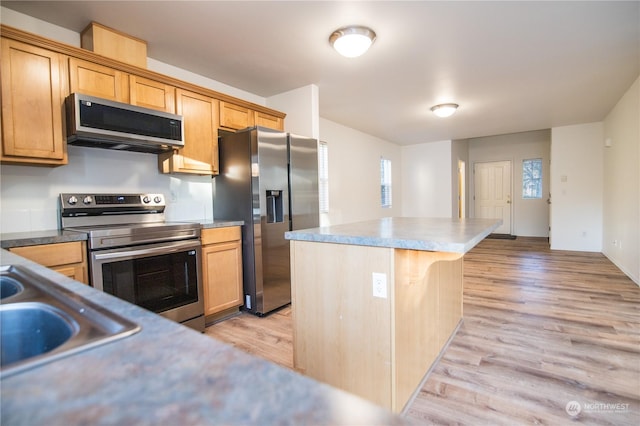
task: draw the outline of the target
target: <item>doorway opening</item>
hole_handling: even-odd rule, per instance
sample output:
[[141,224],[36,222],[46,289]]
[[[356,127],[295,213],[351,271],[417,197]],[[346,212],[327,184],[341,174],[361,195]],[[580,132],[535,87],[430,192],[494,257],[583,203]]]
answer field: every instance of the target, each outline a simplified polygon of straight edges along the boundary
[[459,160],[458,163],[458,218],[466,218],[466,165],[465,161]]

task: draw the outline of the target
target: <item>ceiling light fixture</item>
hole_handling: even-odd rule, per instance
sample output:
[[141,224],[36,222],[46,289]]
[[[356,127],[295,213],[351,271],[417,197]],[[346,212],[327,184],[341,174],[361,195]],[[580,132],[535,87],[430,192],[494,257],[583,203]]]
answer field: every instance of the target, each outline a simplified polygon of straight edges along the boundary
[[441,104],[433,106],[431,110],[436,116],[441,117],[448,117],[454,114],[459,106],[458,104],[452,103],[447,103],[445,104]]
[[362,26],[347,26],[334,31],[329,38],[330,44],[342,55],[346,57],[352,58],[360,56],[367,51],[376,38],[375,32],[369,28]]

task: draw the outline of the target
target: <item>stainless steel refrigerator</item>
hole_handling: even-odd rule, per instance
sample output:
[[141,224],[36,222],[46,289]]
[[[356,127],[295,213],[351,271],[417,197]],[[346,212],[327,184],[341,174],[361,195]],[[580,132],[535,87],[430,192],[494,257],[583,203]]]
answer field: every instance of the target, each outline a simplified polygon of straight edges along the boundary
[[213,179],[213,219],[240,219],[244,221],[243,232],[243,273],[245,310],[262,316],[291,302],[289,242],[283,238],[285,231],[319,227],[318,170],[317,140],[259,127],[253,127],[235,133],[221,132],[219,142],[220,174]]

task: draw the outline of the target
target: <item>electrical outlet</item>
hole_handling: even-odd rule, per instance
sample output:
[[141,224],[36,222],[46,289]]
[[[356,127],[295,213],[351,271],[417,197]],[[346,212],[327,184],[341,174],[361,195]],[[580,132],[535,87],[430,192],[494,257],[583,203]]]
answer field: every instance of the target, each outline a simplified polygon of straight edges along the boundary
[[372,273],[373,295],[375,297],[383,298],[387,299],[387,275],[383,273],[376,273]]

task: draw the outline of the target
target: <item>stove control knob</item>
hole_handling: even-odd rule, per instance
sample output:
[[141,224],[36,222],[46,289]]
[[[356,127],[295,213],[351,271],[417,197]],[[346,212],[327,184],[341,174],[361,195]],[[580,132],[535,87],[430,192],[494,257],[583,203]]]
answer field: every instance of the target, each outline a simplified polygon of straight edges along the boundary
[[149,196],[144,196],[142,201],[146,204],[148,204],[151,200]]
[[158,204],[162,202],[162,198],[160,196],[156,196],[155,198],[154,196],[154,202]]
[[67,200],[68,204],[73,205],[77,204],[78,200],[77,197],[73,196],[72,196]]
[[84,196],[83,203],[86,205],[91,204],[93,202],[93,198],[90,196],[86,196],[85,198]]

